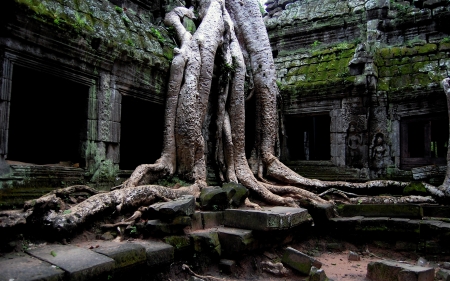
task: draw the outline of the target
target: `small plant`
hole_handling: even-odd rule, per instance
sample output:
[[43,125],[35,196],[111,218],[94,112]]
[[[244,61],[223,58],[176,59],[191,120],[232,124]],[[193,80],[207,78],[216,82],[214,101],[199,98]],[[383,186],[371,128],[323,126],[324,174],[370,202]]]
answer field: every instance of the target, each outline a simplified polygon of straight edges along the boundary
[[440,43],[450,43],[450,37],[444,37],[446,38],[442,38],[440,41]]
[[134,226],[130,227],[131,231],[130,229],[130,234],[138,234],[138,231],[136,226]]
[[57,255],[55,251],[51,251],[50,254],[51,255],[54,257],[58,256]]
[[339,50],[345,50],[350,48],[350,44],[345,42],[340,42],[342,43],[337,44],[336,48]]
[[123,13],[123,9],[121,7],[115,6],[115,8],[114,8],[116,12],[120,14]]
[[314,41],[311,45],[311,47],[315,48],[319,47],[322,43],[321,42],[316,40],[317,41]]
[[135,45],[134,41],[130,38],[129,38],[125,41],[125,45],[126,44],[129,46],[134,47]]
[[70,214],[71,212],[71,210],[66,210],[62,213],[65,214]]
[[161,34],[157,29],[152,27],[151,29],[150,27],[150,33],[155,37],[162,43],[166,42],[165,41],[164,37]]
[[258,1],[260,11],[262,16],[264,16],[266,12],[264,7],[261,2]]

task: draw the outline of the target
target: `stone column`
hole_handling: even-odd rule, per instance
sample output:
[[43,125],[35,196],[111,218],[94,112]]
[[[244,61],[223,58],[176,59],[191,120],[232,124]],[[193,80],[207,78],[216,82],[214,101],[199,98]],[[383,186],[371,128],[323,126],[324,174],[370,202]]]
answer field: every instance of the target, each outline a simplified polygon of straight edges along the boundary
[[4,52],[0,54],[0,175],[6,174],[10,172],[9,166],[6,162],[6,159],[8,151],[8,140],[9,118],[10,99],[11,95],[12,83],[12,75],[13,65],[10,59],[7,58]]

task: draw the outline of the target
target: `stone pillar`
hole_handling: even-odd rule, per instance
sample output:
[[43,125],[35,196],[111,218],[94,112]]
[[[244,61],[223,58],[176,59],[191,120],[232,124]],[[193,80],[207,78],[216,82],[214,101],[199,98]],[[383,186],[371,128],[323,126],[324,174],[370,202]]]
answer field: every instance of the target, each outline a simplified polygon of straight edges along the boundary
[[91,181],[98,183],[114,183],[117,175],[119,162],[120,122],[121,118],[120,113],[121,95],[116,89],[114,76],[107,72],[101,72],[98,79],[97,84],[91,87],[89,98],[88,123],[88,140],[86,144],[86,155],[88,166],[88,171],[92,176]]
[[9,165],[6,163],[6,159],[8,151],[8,140],[9,118],[10,99],[11,95],[12,83],[12,75],[13,65],[11,61],[6,57],[5,53],[1,53],[0,56],[0,175],[9,173],[10,171]]

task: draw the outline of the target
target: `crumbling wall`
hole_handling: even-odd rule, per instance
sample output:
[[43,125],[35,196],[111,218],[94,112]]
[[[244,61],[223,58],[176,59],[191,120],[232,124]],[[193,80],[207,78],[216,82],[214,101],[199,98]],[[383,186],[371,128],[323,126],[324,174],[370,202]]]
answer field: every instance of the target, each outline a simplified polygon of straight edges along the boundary
[[[308,1],[267,1],[265,18],[278,71],[278,81],[284,101],[286,119],[290,116],[307,116],[320,113],[331,115],[331,162],[338,167],[357,168],[361,179],[378,178],[394,178],[409,179],[411,166],[403,165],[401,135],[403,119],[418,116],[440,115],[446,113],[445,99],[439,82],[448,75],[449,63],[448,45],[450,41],[449,32],[445,25],[450,18],[450,7],[446,1],[338,1],[330,0]],[[289,147],[289,131],[287,141]]]

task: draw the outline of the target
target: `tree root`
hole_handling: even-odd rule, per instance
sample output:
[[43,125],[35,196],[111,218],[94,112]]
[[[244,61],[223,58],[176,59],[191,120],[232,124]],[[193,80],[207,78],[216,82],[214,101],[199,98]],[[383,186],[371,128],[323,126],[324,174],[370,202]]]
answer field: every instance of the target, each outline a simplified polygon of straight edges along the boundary
[[436,202],[433,198],[429,197],[421,196],[403,196],[399,197],[389,196],[372,196],[368,197],[363,197],[353,198],[349,199],[349,202],[353,204],[411,204],[426,203],[435,204]]
[[214,277],[213,276],[203,275],[196,274],[188,265],[184,264],[182,264],[182,269],[189,272],[192,275],[199,278],[207,280],[214,280],[227,281],[227,279]]

